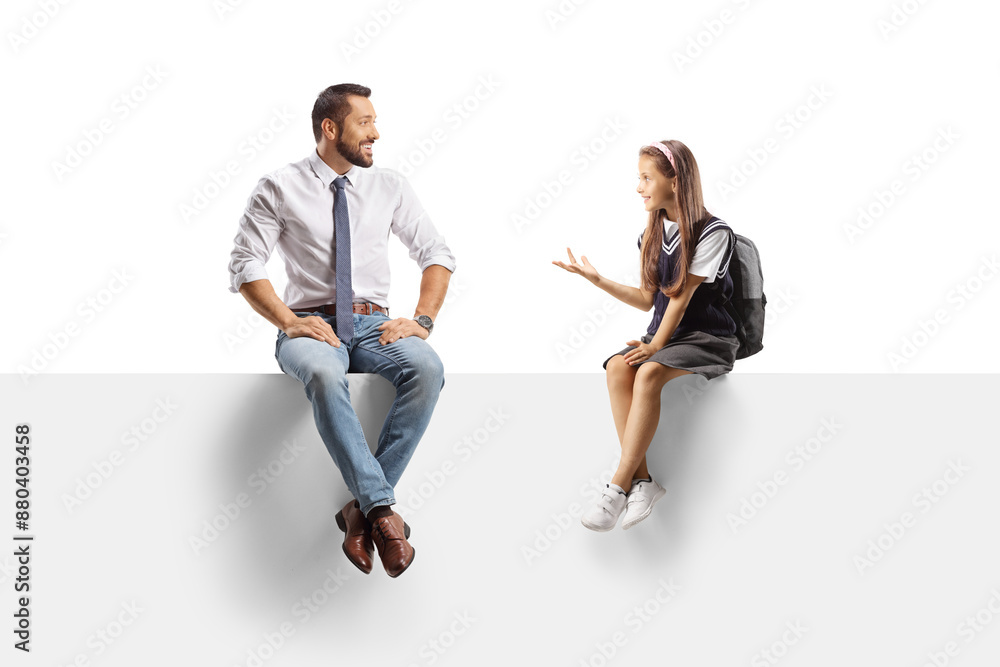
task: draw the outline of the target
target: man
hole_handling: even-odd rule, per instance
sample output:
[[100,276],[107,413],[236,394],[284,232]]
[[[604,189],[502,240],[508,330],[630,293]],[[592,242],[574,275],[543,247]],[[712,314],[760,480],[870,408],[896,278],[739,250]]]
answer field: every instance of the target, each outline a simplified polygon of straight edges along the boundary
[[[257,312],[279,328],[275,354],[280,370],[300,380],[311,403],[319,432],[354,498],[336,516],[338,526],[345,532],[344,553],[364,573],[372,571],[373,543],[388,574],[395,578],[411,564],[415,552],[407,540],[410,529],[392,509],[395,486],[427,426],[444,382],[442,362],[426,341],[445,296],[456,260],[418,201],[408,181],[396,171],[373,167],[372,146],[379,137],[369,87],[340,83],[321,92],[311,114],[317,149],[304,159],[261,177],[241,219],[229,267],[232,292],[240,292]],[[380,434],[377,452],[372,455],[350,401],[346,372],[378,373],[394,384],[396,396]],[[387,244],[390,230],[402,240],[422,270],[419,299],[413,318],[388,318],[389,265]],[[288,281],[283,300],[277,296],[263,268],[275,245],[285,263]]]

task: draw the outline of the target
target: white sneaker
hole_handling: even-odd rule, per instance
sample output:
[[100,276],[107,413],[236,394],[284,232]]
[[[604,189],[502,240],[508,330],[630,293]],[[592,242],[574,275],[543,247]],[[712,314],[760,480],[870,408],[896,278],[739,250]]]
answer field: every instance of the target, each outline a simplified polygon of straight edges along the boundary
[[613,484],[608,484],[597,501],[581,518],[581,522],[586,528],[601,532],[609,531],[615,527],[619,517],[625,508],[627,497],[623,488]]
[[632,485],[627,497],[626,507],[622,525],[623,530],[627,530],[649,516],[655,503],[665,495],[665,489],[655,481],[635,480]]

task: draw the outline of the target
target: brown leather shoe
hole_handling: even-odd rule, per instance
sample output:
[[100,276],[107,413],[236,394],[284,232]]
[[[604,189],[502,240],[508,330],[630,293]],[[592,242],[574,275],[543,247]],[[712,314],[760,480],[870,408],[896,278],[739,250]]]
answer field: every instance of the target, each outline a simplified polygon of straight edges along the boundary
[[371,523],[371,538],[377,549],[385,569],[389,576],[394,578],[398,576],[409,567],[415,555],[415,549],[408,543],[405,533],[405,523],[399,514],[394,513],[390,516],[378,518]]
[[356,500],[351,500],[336,516],[337,526],[346,533],[342,549],[350,561],[360,570],[366,574],[370,573],[373,567],[373,555],[374,551],[371,533],[371,526],[361,511]]

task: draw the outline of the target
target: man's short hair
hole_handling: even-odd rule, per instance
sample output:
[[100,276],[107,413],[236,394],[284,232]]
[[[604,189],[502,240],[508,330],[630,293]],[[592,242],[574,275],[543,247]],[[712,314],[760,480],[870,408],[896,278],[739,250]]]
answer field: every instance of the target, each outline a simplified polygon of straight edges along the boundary
[[352,95],[358,95],[366,98],[370,97],[371,92],[370,88],[356,84],[345,83],[328,87],[319,94],[313,108],[312,115],[312,122],[314,135],[317,145],[322,135],[321,122],[328,117],[333,121],[338,130],[342,132],[344,120],[351,110],[351,106],[348,97]]

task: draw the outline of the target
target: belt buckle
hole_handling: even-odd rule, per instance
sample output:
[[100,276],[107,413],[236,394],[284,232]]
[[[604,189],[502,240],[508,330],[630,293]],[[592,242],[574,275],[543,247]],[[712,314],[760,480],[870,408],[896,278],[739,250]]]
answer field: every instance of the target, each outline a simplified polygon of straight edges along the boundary
[[366,301],[352,304],[352,310],[358,307],[362,307],[362,312],[358,312],[358,314],[366,314],[370,316],[375,312],[380,312],[386,314],[388,317],[388,309],[383,308],[372,302]]

